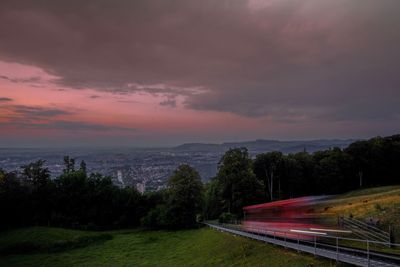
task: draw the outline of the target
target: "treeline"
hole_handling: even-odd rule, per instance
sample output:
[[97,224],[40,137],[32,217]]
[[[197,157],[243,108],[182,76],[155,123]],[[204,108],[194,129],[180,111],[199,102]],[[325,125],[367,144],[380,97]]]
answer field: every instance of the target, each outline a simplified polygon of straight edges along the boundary
[[85,161],[82,161],[79,168],[75,170],[75,160],[65,156],[63,174],[52,181],[48,168],[44,167],[44,161],[40,160],[22,167],[22,173],[0,171],[0,210],[2,217],[0,221],[0,229],[35,225],[64,227],[87,230],[98,230],[135,227],[141,224],[146,227],[168,228],[172,229],[176,228],[193,227],[196,223],[196,215],[201,212],[202,186],[199,174],[194,169],[187,165],[180,166],[169,179],[168,190],[153,192],[142,195],[134,188],[130,187],[120,188],[112,184],[111,178],[97,173],[87,174]]
[[307,195],[336,194],[363,187],[400,184],[398,169],[400,165],[400,134],[383,138],[378,137],[365,141],[355,142],[345,149],[335,148],[310,154],[306,152],[285,155],[279,152],[270,152],[257,155],[255,159],[251,158],[246,148],[236,148],[228,150],[219,161],[217,176],[206,184],[202,184],[199,174],[195,169],[187,165],[180,165],[169,179],[167,189],[160,191],[141,194],[134,188],[120,188],[112,184],[111,178],[96,174],[87,174],[85,162],[81,162],[78,169],[73,158],[65,157],[63,174],[54,180],[50,179],[50,173],[41,160],[21,167],[22,173],[0,171],[0,211],[2,215],[1,228],[35,225],[44,225],[97,230],[105,229],[135,227],[141,225],[145,227],[174,229],[194,227],[197,220],[240,217],[243,206],[270,201]]
[[400,184],[400,134],[386,137],[378,137],[363,141],[358,141],[351,144],[345,149],[335,148],[310,154],[306,152],[285,155],[280,152],[270,152],[257,155],[254,160],[250,159],[248,152],[245,148],[237,149],[232,149],[226,152],[219,163],[217,176],[206,185],[205,198],[205,217],[211,219],[215,219],[223,212],[229,212],[240,217],[243,206],[270,201],[309,195],[336,194],[363,187],[367,187]]

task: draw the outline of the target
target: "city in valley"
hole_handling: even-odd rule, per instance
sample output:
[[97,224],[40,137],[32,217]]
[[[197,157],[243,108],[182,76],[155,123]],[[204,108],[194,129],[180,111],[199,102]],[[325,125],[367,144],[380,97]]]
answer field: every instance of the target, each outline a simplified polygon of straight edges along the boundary
[[112,177],[113,183],[121,187],[135,187],[139,192],[156,191],[165,188],[169,177],[179,165],[186,163],[198,170],[203,182],[207,182],[216,175],[218,163],[222,156],[229,148],[242,147],[247,147],[251,156],[262,153],[276,150],[286,153],[293,153],[306,151],[311,153],[320,150],[336,147],[344,148],[355,140],[323,140],[301,141],[291,141],[257,140],[258,141],[216,144],[185,144],[170,148],[102,148],[54,148],[50,149],[40,148],[0,148],[0,168],[9,171],[21,171],[21,166],[28,164],[39,159],[45,160],[45,164],[49,169],[54,179],[63,172],[64,166],[63,159],[65,155],[75,159],[77,168],[82,160],[87,164],[88,173],[99,173],[103,175]]

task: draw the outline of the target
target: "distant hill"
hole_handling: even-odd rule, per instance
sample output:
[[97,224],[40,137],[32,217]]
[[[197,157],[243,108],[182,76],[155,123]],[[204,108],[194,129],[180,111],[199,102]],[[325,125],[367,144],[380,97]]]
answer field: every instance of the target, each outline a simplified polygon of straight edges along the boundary
[[259,153],[271,151],[280,151],[284,153],[291,153],[300,152],[305,150],[311,153],[316,151],[328,149],[333,147],[337,147],[344,148],[356,140],[352,139],[348,139],[344,140],[336,139],[328,140],[330,139],[319,139],[321,140],[297,141],[290,141],[268,140],[260,140],[240,142],[228,142],[220,144],[200,143],[189,143],[183,144],[173,148],[174,150],[185,151],[198,151],[223,152],[231,148],[245,147],[252,153]]

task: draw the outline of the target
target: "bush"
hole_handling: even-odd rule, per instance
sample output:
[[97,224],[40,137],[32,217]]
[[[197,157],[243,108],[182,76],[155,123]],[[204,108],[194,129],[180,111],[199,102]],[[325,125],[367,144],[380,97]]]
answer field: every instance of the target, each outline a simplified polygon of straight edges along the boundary
[[196,219],[197,222],[203,222],[204,220],[204,216],[201,214],[197,214]]
[[167,209],[165,205],[160,205],[155,208],[149,211],[146,216],[141,219],[141,225],[148,228],[153,228],[153,229],[166,227],[166,209]]
[[378,203],[375,204],[375,209],[379,211],[383,211],[384,210],[380,204]]
[[218,222],[219,220],[219,223],[232,223],[232,222],[237,220],[237,216],[233,214],[225,212],[223,213],[219,216]]

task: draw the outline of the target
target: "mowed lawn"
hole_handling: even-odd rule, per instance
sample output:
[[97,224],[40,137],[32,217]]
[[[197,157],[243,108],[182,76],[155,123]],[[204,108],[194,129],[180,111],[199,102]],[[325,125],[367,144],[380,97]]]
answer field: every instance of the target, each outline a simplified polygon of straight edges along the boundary
[[[205,228],[200,229],[170,232],[166,231],[144,231],[138,230],[109,232],[105,233],[77,231],[53,228],[42,228],[35,227],[0,233],[0,266],[150,266],[283,266],[335,266],[334,262],[312,256],[307,254],[303,254],[255,241]],[[21,248],[25,250],[16,254]]]

